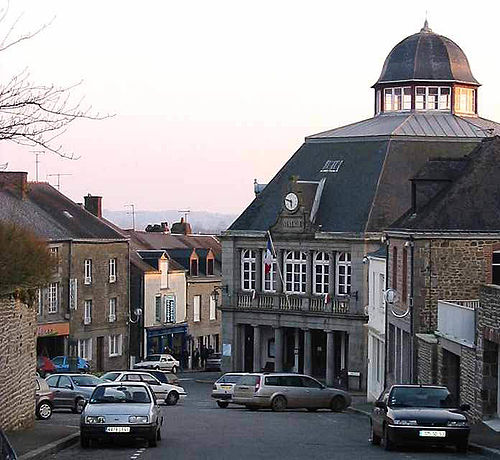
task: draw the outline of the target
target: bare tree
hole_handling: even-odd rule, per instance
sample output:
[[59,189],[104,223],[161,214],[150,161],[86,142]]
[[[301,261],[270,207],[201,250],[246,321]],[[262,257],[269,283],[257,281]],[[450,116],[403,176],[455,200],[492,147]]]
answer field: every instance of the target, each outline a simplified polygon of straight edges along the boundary
[[[81,82],[71,86],[63,87],[52,85],[36,84],[31,81],[29,70],[25,69],[5,83],[0,83],[0,140],[9,140],[22,145],[39,147],[65,158],[76,159],[75,154],[64,149],[63,145],[58,143],[58,137],[65,133],[67,126],[77,119],[90,119],[97,120],[107,118],[111,115],[102,115],[93,112],[91,107],[83,107],[82,99],[72,104],[71,90],[80,85]],[[12,22],[0,42],[0,52],[33,38],[48,27],[50,23],[45,24],[35,31],[13,37],[20,21],[22,14]],[[7,24],[8,8],[8,3],[6,8],[0,12],[0,25]]]

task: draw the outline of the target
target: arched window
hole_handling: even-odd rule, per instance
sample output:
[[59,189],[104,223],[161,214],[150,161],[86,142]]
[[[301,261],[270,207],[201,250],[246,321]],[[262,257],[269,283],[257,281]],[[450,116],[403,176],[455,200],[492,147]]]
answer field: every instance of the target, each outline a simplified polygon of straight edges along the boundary
[[351,254],[348,252],[341,252],[337,254],[337,274],[336,291],[337,295],[349,295],[351,291]]
[[329,285],[329,264],[330,258],[328,253],[324,252],[318,252],[314,254],[313,267],[313,278],[314,276],[313,290],[314,294],[318,294],[319,295],[328,293]]
[[247,291],[251,291],[255,289],[256,271],[256,255],[254,250],[247,249],[242,251],[241,260],[241,286],[242,290]]
[[285,291],[291,293],[306,293],[306,276],[307,258],[305,252],[297,251],[290,251],[286,253],[285,260]]
[[262,253],[262,263],[263,285],[262,287],[264,292],[276,292],[276,286],[278,273],[277,262],[276,258],[272,258],[272,262],[270,265],[269,271],[266,272],[266,265],[265,261],[266,249]]

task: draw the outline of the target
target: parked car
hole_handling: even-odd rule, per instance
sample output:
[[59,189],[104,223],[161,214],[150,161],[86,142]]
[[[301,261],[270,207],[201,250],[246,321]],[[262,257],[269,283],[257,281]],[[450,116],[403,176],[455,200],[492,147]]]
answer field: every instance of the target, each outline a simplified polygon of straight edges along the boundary
[[56,368],[54,364],[48,357],[44,356],[38,356],[37,359],[37,372],[40,377],[45,378],[45,376],[56,371]]
[[269,407],[274,411],[282,411],[288,408],[307,408],[310,412],[322,408],[327,408],[339,413],[351,404],[351,396],[343,390],[327,387],[310,376],[292,373],[255,373],[242,376],[239,382],[234,388],[232,402],[243,405],[252,410]]
[[220,353],[211,353],[207,358],[205,364],[205,370],[208,371],[210,370],[215,371],[219,371],[221,370],[222,360],[222,354]]
[[[83,372],[90,372],[90,367],[88,363],[85,359],[79,357],[59,356],[56,357],[52,358],[52,362],[55,366],[55,372],[59,373],[64,372],[76,372],[74,371]],[[75,364],[76,369],[71,369],[71,360],[76,360]]]
[[52,416],[53,408],[53,403],[54,395],[46,381],[40,377],[36,377],[35,386],[35,413],[37,418],[43,420],[47,420]]
[[143,382],[150,385],[158,400],[164,400],[166,405],[175,405],[181,399],[185,398],[187,394],[181,386],[164,383],[160,382],[156,377],[147,372],[135,371],[113,371],[105,374],[100,378],[107,380],[118,382]]
[[144,370],[141,372],[146,372],[152,375],[157,378],[160,382],[179,386],[179,379],[176,374],[174,374],[170,372],[158,370]]
[[390,450],[401,444],[410,444],[453,445],[461,452],[467,452],[470,429],[467,417],[463,412],[471,409],[467,404],[457,407],[447,388],[443,386],[417,385],[394,385],[382,394],[376,402],[371,415],[371,442],[376,445],[383,443],[386,450]]
[[47,377],[46,382],[54,393],[53,403],[55,408],[67,408],[71,409],[73,413],[81,413],[83,409],[85,401],[88,400],[96,386],[105,381],[90,374],[65,374],[54,374]]
[[89,448],[92,440],[106,439],[106,440],[124,437],[142,438],[147,440],[150,447],[157,447],[157,441],[161,439],[161,426],[163,422],[163,418],[153,391],[147,384],[140,382],[113,382],[99,385],[95,388],[81,416],[80,423],[80,440],[82,448]]
[[222,376],[215,382],[213,387],[211,396],[216,399],[217,405],[221,408],[226,408],[232,400],[234,387],[240,380],[242,376],[247,375],[246,373],[227,373]]
[[134,369],[149,369],[164,370],[169,371],[175,374],[178,372],[180,365],[179,361],[175,359],[172,355],[168,354],[150,354],[142,361],[134,364]]

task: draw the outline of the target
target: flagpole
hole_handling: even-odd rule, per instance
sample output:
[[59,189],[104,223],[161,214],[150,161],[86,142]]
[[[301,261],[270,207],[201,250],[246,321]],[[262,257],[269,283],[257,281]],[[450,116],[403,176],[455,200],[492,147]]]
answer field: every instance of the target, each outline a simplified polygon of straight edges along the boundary
[[278,258],[271,235],[270,231],[268,229],[267,232],[271,246],[274,257],[276,259],[276,263],[278,270],[279,275],[282,283],[283,288],[283,292],[285,296],[288,308],[290,309],[290,303],[288,295],[286,292],[286,286]]

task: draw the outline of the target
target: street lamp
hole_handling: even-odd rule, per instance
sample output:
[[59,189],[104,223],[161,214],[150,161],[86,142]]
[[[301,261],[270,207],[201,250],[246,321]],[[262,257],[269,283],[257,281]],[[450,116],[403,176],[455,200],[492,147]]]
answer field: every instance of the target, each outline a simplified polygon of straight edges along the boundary
[[218,305],[219,293],[228,293],[228,287],[227,285],[224,285],[220,286],[214,286],[214,288],[212,292],[211,293],[211,297],[213,298],[216,305],[217,306]]

